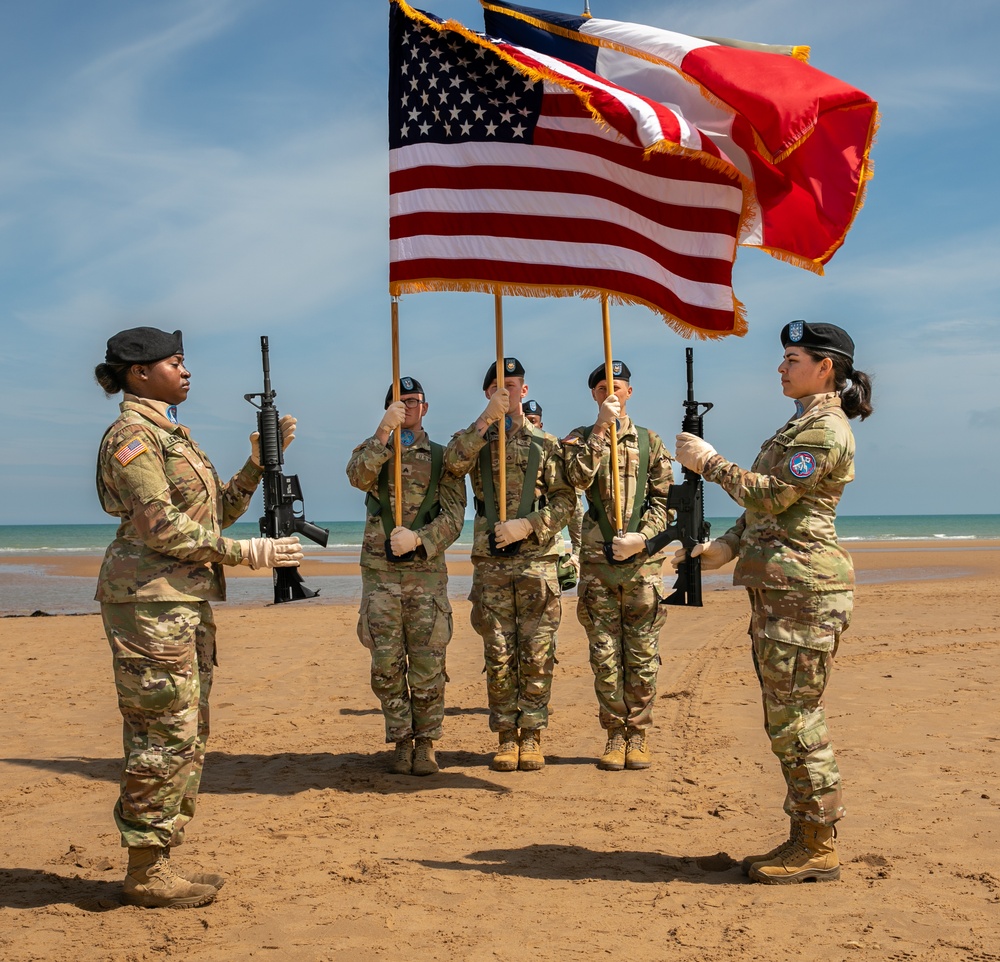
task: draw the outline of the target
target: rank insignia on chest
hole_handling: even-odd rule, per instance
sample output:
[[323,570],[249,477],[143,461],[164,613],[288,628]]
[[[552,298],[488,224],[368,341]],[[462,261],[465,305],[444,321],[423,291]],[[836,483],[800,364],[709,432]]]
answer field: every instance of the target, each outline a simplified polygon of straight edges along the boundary
[[413,431],[406,429],[401,432],[400,439],[402,444],[407,447],[413,444],[415,437]]
[[791,456],[789,464],[789,469],[795,477],[804,479],[810,476],[815,472],[816,464],[814,457],[807,452],[799,452]]
[[124,466],[128,464],[138,456],[148,451],[147,445],[140,439],[134,439],[116,451],[114,457]]

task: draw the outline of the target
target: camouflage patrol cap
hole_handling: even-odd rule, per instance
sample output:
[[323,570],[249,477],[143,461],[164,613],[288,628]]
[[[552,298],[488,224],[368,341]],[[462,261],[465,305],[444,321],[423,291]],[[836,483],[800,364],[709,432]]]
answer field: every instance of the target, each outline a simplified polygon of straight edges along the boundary
[[795,320],[785,325],[781,332],[780,338],[783,347],[796,346],[814,350],[835,353],[846,357],[853,362],[855,345],[850,336],[840,327],[825,323],[811,324],[803,320]]
[[[613,360],[611,366],[613,379],[630,382],[631,373],[628,367],[624,362],[617,360]],[[605,377],[606,369],[603,363],[592,371],[588,379],[588,386],[592,391]]]
[[179,354],[183,355],[182,332],[178,329],[171,334],[152,327],[138,327],[119,332],[107,341],[105,364],[135,364],[152,363]]
[[542,416],[542,407],[537,401],[530,399],[523,402],[522,409],[523,414],[528,415],[536,415],[540,417]]
[[[504,357],[504,378],[523,378],[525,374],[525,370],[518,359],[513,357]],[[485,375],[483,385],[483,389],[485,392],[496,379],[496,363],[494,362],[488,369]]]
[[[417,379],[410,377],[400,377],[399,384],[400,396],[418,394],[424,396],[424,391],[421,384]],[[393,388],[391,384],[385,398],[385,409],[392,403]]]

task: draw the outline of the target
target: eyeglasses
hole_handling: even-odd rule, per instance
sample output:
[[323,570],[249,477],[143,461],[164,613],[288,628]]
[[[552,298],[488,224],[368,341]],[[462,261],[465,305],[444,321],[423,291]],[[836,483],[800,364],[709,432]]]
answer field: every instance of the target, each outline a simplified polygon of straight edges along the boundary
[[424,403],[423,398],[410,397],[405,398],[401,398],[402,403],[408,408],[416,407]]

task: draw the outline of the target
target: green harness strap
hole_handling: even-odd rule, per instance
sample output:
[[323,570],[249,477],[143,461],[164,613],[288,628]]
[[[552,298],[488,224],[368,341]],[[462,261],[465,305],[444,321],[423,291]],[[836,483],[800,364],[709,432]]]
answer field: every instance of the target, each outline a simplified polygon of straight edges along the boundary
[[[437,499],[437,492],[440,479],[443,460],[443,446],[429,440],[431,452],[431,477],[426,493],[413,520],[407,527],[411,530],[416,530],[435,518],[440,512],[440,506]],[[389,461],[381,467],[378,479],[378,490],[379,494],[377,499],[369,492],[366,496],[365,503],[370,516],[380,515],[387,540],[394,526],[392,512],[384,509],[390,505],[389,484]]]
[[[644,499],[648,473],[650,450],[649,434],[648,429],[635,425],[639,451],[639,464],[634,499],[626,532],[636,532],[641,521],[641,510]],[[587,492],[587,497],[592,515],[596,518],[605,542],[613,541],[614,533],[600,494],[597,476]],[[586,428],[582,438],[586,442],[589,438],[592,428]]]
[[[537,483],[538,473],[543,451],[542,434],[529,422],[525,421],[523,427],[530,430],[531,437],[529,453],[525,471],[522,493],[516,517],[521,518],[526,517],[531,511],[535,500],[534,493]],[[489,441],[480,449],[479,464],[483,487],[484,501],[483,510],[491,529],[499,520],[499,513],[495,487],[493,481]],[[528,484],[529,478],[534,479],[534,483]]]

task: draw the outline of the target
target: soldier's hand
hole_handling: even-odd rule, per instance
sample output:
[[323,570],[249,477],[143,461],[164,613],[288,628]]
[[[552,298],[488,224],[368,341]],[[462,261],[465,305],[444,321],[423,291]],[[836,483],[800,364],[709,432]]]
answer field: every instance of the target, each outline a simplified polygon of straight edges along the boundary
[[574,570],[577,580],[579,580],[580,572],[580,559],[578,554],[571,554],[568,563]]
[[498,547],[504,548],[511,544],[524,540],[532,533],[533,528],[529,520],[525,518],[517,518],[504,522],[497,522],[494,529],[495,540]]
[[257,538],[239,541],[242,554],[241,564],[249,566],[253,569],[298,566],[303,558],[303,553],[298,538],[294,536],[275,539],[269,538]]
[[[296,433],[297,419],[287,414],[280,418],[278,426],[280,435],[282,439],[282,451],[284,451],[294,439]],[[251,447],[251,460],[258,467],[262,466],[260,451],[260,437],[259,432],[255,431],[249,436]]]
[[421,542],[419,537],[414,531],[402,526],[397,526],[390,532],[390,543],[392,551],[397,557],[408,554],[419,546]]
[[610,424],[614,423],[621,415],[621,402],[617,395],[611,393],[600,406],[595,426],[595,433],[602,435],[606,432]]
[[387,441],[390,434],[403,424],[406,414],[406,406],[401,400],[390,403],[377,428],[377,435]]
[[646,549],[646,539],[636,531],[612,538],[612,553],[615,561],[624,561]]
[[508,411],[509,405],[509,392],[504,388],[498,388],[490,399],[480,418],[487,427],[505,416]]
[[676,442],[675,459],[685,467],[699,474],[703,472],[705,466],[709,459],[718,453],[708,442],[692,434],[688,433],[681,433],[676,436]]
[[[696,545],[691,552],[691,557],[700,557],[702,570],[714,570],[722,567],[734,558],[734,554],[729,544],[721,540],[713,540],[713,541]],[[687,558],[687,550],[681,546],[675,553],[670,562],[675,571]]]

